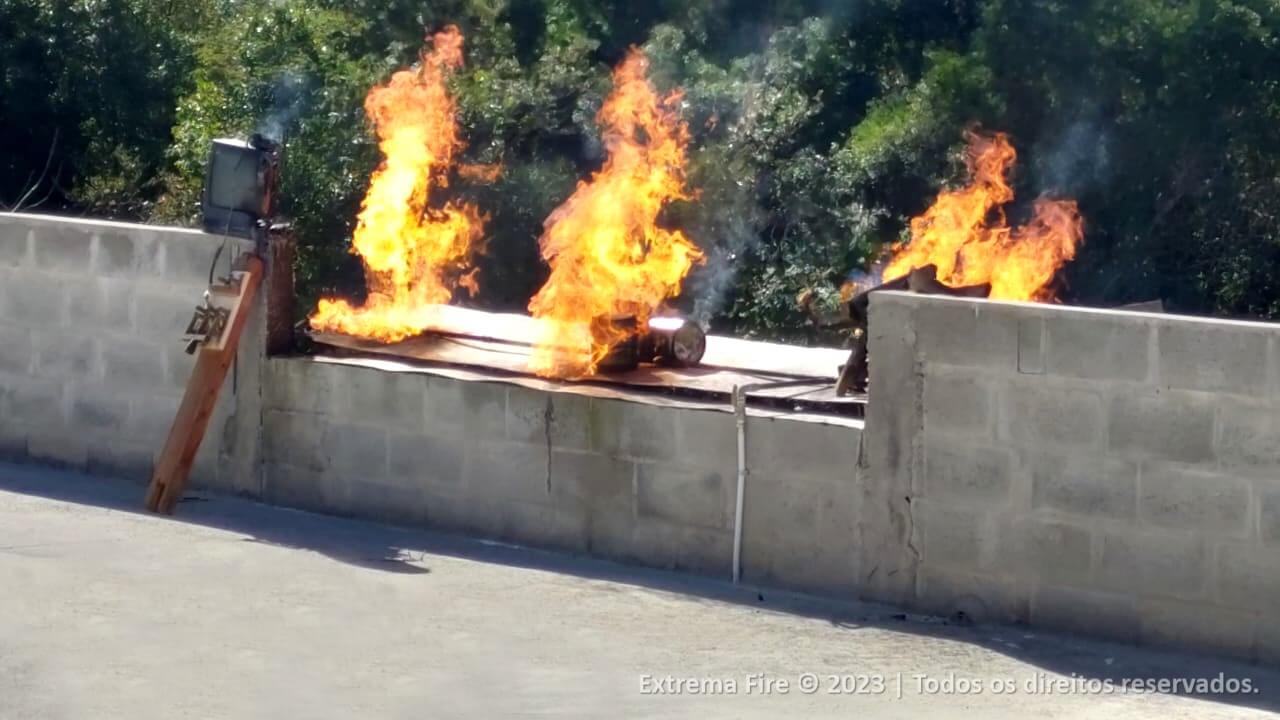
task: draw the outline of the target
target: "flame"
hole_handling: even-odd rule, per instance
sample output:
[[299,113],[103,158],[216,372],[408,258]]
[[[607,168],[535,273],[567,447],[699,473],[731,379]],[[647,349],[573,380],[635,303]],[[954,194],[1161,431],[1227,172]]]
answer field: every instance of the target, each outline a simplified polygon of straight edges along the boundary
[[341,299],[322,299],[310,321],[313,329],[394,342],[424,331],[434,323],[439,304],[448,303],[459,285],[474,292],[476,285],[471,261],[480,244],[484,221],[473,205],[449,203],[437,208],[430,205],[432,189],[446,186],[456,156],[465,145],[459,134],[455,103],[446,86],[447,76],[462,65],[463,36],[457,27],[450,26],[433,37],[433,50],[423,53],[418,68],[396,72],[386,84],[371,89],[364,106],[376,129],[385,159],[372,176],[353,239],[352,252],[362,257],[369,294],[364,305],[358,308]]
[[1033,219],[1026,225],[1010,229],[1001,207],[1015,198],[1006,178],[1018,157],[1006,134],[969,132],[966,162],[972,181],[962,189],[941,193],[932,207],[911,222],[911,242],[896,247],[883,275],[887,281],[929,264],[938,266],[938,280],[955,287],[990,283],[992,299],[1035,301],[1053,301],[1056,295],[1050,286],[1058,270],[1075,256],[1076,249],[1083,238],[1083,223],[1076,201],[1041,198],[1034,203]]
[[[648,58],[635,47],[613,73],[614,90],[597,115],[608,157],[602,169],[577,187],[576,192],[548,218],[540,244],[542,257],[551,265],[550,277],[528,306],[539,322],[539,335],[530,362],[530,369],[542,376],[577,377],[592,374],[609,351],[641,326],[665,300],[678,294],[683,279],[702,254],[682,232],[658,227],[657,219],[664,206],[672,200],[689,198],[684,186],[688,130],[676,111],[682,98],[679,91],[660,97],[647,78]],[[629,325],[615,322],[621,315],[636,319]]]

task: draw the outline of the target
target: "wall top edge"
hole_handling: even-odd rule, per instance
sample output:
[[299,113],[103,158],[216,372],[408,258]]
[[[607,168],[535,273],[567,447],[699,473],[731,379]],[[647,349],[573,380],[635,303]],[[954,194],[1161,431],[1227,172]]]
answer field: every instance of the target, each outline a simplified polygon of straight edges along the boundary
[[73,225],[85,228],[100,228],[168,233],[221,240],[221,236],[211,235],[198,229],[173,226],[140,224],[88,218],[81,218],[40,214],[16,213],[0,213],[0,226],[9,225]]
[[890,304],[910,306],[943,305],[958,305],[971,307],[978,316],[984,310],[1034,317],[1070,316],[1131,319],[1136,322],[1153,323],[1179,323],[1244,330],[1280,333],[1280,323],[1167,313],[1157,313],[1095,307],[995,300],[937,295],[926,295],[903,291],[886,291],[873,292],[870,305],[873,309],[879,304]]
[[[699,411],[732,413],[730,402],[695,401],[653,393],[602,386],[555,382],[532,377],[453,367],[416,365],[388,359],[327,357],[321,355],[273,358],[273,362],[308,362],[331,365],[342,365],[362,369],[393,373],[419,374],[468,382],[513,385],[536,391],[622,401],[659,407]],[[748,408],[748,415],[757,418],[838,426],[861,430],[866,425],[862,419],[834,415],[788,412],[759,408]]]

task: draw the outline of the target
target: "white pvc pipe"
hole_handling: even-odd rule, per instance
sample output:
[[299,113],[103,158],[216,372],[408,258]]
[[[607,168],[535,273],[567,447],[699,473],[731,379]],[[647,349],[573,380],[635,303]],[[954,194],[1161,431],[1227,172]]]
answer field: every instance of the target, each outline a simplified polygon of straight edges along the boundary
[[735,386],[733,393],[733,401],[737,430],[737,475],[736,504],[734,528],[732,581],[735,585],[740,583],[745,489],[745,483],[747,471],[745,430],[746,426],[746,415],[745,388]]
[[829,381],[797,380],[761,383],[733,387],[732,399],[737,429],[737,480],[733,546],[733,557],[732,580],[735,585],[740,584],[742,563],[741,562],[746,478],[749,472],[746,457],[746,426],[747,422],[746,401],[748,391],[792,386],[819,385],[829,385]]

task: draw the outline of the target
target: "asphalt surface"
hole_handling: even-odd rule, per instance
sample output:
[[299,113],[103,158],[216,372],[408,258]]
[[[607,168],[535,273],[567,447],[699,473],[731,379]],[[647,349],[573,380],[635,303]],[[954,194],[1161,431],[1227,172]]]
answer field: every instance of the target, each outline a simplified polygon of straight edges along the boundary
[[[1267,716],[1280,707],[1280,672],[1208,658],[1133,648],[1007,627],[959,627],[878,607],[837,604],[712,581],[211,497],[182,503],[177,520],[141,515],[142,487],[34,468],[0,465],[0,719],[427,718],[567,717],[826,718],[1214,718]],[[1217,679],[1248,684],[1253,691],[1199,698],[1185,693],[1187,680]],[[1117,692],[1121,681],[1182,682],[1178,692]]]

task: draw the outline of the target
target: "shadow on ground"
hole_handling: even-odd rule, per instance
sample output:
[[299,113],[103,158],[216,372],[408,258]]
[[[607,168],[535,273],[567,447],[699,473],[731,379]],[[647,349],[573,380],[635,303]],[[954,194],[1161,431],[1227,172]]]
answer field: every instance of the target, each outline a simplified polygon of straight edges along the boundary
[[[265,505],[240,498],[201,494],[184,500],[172,521],[197,524],[243,534],[246,542],[259,542],[316,552],[348,564],[380,571],[428,575],[432,555],[547,571],[689,597],[704,602],[730,603],[766,612],[786,613],[821,619],[845,630],[872,628],[974,644],[1050,672],[1091,681],[1136,679],[1248,679],[1256,691],[1249,694],[1175,693],[1232,705],[1280,712],[1280,670],[1227,660],[1073,637],[1016,626],[966,626],[870,604],[821,599],[782,591],[733,585],[726,581],[642,568],[415,529],[395,527]],[[103,479],[38,467],[0,464],[0,492],[10,492],[140,514],[145,488],[129,482]],[[973,672],[974,668],[956,668],[957,673]]]

